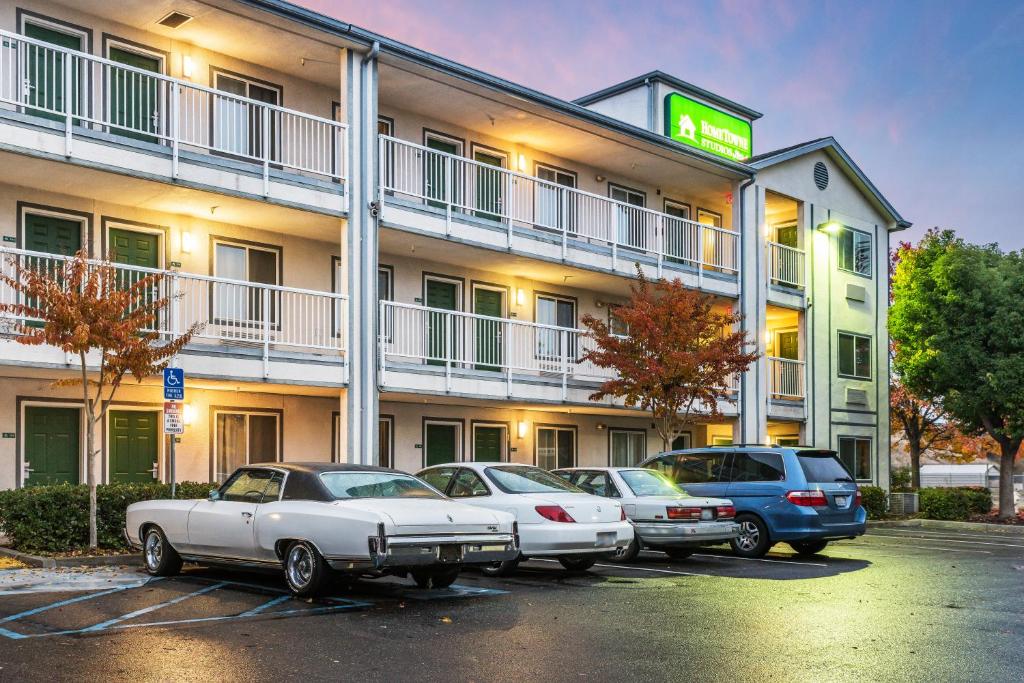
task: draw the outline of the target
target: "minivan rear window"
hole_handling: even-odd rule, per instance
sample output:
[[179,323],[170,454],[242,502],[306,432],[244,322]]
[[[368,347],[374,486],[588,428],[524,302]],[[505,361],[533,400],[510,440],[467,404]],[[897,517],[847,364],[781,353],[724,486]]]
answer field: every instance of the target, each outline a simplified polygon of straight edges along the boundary
[[806,478],[809,483],[830,483],[838,481],[853,481],[851,475],[837,458],[834,451],[807,451],[796,453]]

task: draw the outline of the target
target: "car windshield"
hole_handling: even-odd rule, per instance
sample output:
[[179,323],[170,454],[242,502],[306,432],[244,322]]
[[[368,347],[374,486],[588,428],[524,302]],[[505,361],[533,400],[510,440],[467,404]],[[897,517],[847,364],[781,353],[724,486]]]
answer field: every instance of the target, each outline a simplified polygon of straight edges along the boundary
[[847,470],[832,451],[807,451],[796,453],[808,483],[854,482]]
[[321,480],[335,499],[380,498],[443,498],[440,494],[423,482],[410,475],[388,472],[352,471],[350,472],[325,472],[320,475]]
[[686,493],[658,471],[646,470],[620,470],[619,474],[633,493],[638,497],[651,496],[676,496]]
[[490,467],[485,470],[486,476],[503,492],[512,494],[562,492],[582,492],[580,489],[561,478],[538,468],[526,466],[511,466],[507,467]]

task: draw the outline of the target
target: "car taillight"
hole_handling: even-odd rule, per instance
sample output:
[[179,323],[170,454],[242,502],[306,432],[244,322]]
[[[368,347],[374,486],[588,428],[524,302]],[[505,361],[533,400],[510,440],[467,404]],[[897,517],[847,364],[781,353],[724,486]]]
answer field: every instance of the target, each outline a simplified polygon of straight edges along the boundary
[[812,491],[791,491],[787,493],[785,497],[792,503],[799,506],[824,507],[828,505],[828,502],[825,493],[820,490]]
[[571,523],[575,523],[575,521],[561,506],[555,505],[541,505],[534,508],[544,518],[554,522]]
[[668,519],[694,519],[699,520],[701,517],[701,509],[697,507],[667,507],[666,510]]
[[620,521],[627,521],[627,516],[624,508],[620,508],[621,512]]
[[858,507],[861,506],[862,502],[862,495],[860,490],[859,489],[856,491],[855,498],[855,502],[854,507]]
[[719,506],[717,509],[717,517],[720,519],[734,518],[736,513],[735,506]]

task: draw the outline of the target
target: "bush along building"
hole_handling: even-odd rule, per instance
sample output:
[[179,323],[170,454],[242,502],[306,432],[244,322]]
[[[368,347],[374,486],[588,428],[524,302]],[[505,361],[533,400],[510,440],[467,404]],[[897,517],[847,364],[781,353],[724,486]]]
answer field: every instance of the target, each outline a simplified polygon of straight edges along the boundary
[[[662,447],[648,416],[615,400],[592,402],[589,397],[610,372],[583,360],[590,340],[579,332],[583,314],[613,319],[641,268],[646,277],[676,279],[715,298],[716,307],[738,310],[762,357],[734,382],[720,419],[694,423],[674,447],[752,443],[806,444],[836,449],[859,481],[888,484],[887,252],[890,232],[909,226],[832,137],[761,153],[752,145],[759,112],[657,71],[573,101],[557,99],[322,15],[274,0],[24,2],[0,8],[0,253],[7,270],[10,256],[57,259],[85,248],[95,259],[108,254],[128,273],[160,271],[172,304],[156,325],[169,340],[199,320],[204,325],[177,360],[188,379],[176,470],[178,480],[220,481],[239,464],[280,460],[331,460],[381,464],[408,470],[451,460],[515,461],[547,466],[633,464]],[[80,374],[77,360],[52,347],[18,345],[8,319],[0,343],[0,488],[86,479],[80,390],[51,383]],[[121,389],[102,428],[99,481],[167,481],[170,467],[157,379]]]

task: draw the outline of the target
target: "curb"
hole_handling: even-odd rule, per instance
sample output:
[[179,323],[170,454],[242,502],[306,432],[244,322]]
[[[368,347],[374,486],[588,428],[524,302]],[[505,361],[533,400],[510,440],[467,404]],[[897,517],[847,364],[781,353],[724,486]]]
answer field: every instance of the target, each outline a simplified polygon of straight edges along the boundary
[[12,558],[31,567],[51,569],[58,568],[81,567],[95,567],[125,565],[141,565],[141,554],[124,554],[93,556],[70,557],[58,558],[33,555],[4,547],[0,547],[0,555]]
[[868,522],[868,528],[919,528],[923,529],[972,531],[977,533],[997,535],[1005,535],[1019,537],[1024,537],[1024,526],[1006,525],[970,522],[918,519],[908,520],[880,520]]

